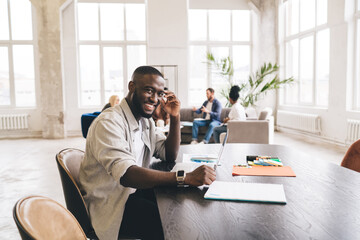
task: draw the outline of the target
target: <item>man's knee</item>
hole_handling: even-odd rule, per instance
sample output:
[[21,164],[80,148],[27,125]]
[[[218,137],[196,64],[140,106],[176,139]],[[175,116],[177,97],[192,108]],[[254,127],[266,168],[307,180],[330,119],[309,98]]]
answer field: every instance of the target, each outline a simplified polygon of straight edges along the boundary
[[211,122],[209,126],[210,128],[214,128],[220,125],[219,124],[218,122]]

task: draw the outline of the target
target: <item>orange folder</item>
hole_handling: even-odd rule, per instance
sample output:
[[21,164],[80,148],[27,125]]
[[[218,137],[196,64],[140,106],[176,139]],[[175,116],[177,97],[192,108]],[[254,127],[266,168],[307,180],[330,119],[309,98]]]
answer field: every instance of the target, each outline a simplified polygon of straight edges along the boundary
[[296,177],[295,173],[294,172],[291,168],[290,166],[279,167],[265,166],[252,166],[252,168],[246,168],[237,166],[233,166],[233,168],[232,175],[235,176],[239,175],[254,176],[273,176],[292,177]]

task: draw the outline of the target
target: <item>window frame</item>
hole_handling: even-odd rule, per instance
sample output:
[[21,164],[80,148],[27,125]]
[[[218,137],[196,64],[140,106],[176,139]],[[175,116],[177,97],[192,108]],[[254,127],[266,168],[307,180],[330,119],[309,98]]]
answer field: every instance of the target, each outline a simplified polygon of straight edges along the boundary
[[[210,40],[210,29],[209,12],[216,10],[225,10],[223,9],[204,9],[206,8],[197,9],[199,8],[189,9],[190,10],[202,10],[206,11],[206,40],[202,40],[194,41],[189,39],[189,45],[188,43],[189,49],[193,46],[204,46],[207,52],[211,51],[212,48],[221,47],[225,47],[229,49],[229,55],[233,60],[233,46],[249,46],[249,51],[250,55],[249,62],[250,69],[249,70],[251,74],[253,67],[253,35],[253,21],[252,17],[253,11],[249,9],[225,9],[230,11],[230,41],[218,41]],[[245,10],[249,11],[249,41],[233,41],[233,11],[237,10]],[[203,90],[209,88],[207,87],[212,87],[212,72],[210,68],[207,68],[206,75],[206,80],[207,86],[200,88]],[[189,104],[201,104],[203,103],[193,102],[190,98],[190,92],[195,90],[201,90],[196,88],[189,88],[189,92],[188,99]],[[191,78],[189,75],[189,81]],[[204,93],[205,96],[205,90]]]
[[[126,4],[143,4],[145,8],[145,20],[147,19],[147,14],[146,5],[145,1],[137,0],[139,1],[126,1],[122,0],[108,1],[86,0],[80,0],[76,3],[88,3],[97,4],[98,8],[98,40],[80,40],[79,37],[78,4],[75,5],[76,38],[76,49],[78,58],[77,59],[78,77],[77,75],[78,83],[78,104],[79,108],[89,108],[102,106],[107,103],[107,99],[105,99],[105,84],[104,61],[104,48],[109,47],[118,47],[122,49],[123,77],[123,96],[127,91],[127,85],[132,73],[128,73],[128,61],[127,46],[145,46],[146,62],[147,64],[148,49],[147,23],[145,22],[145,40],[127,40],[126,10]],[[82,99],[82,84],[80,74],[80,47],[85,45],[95,45],[99,47],[99,57],[100,91],[100,105],[88,105],[82,104],[81,97]],[[101,40],[101,15],[100,4],[104,4],[102,3],[122,4],[124,5],[123,9],[124,39],[122,40]]]
[[354,24],[354,53],[355,51],[354,58],[354,65],[353,78],[352,85],[353,85],[351,105],[352,110],[359,111],[360,111],[360,92],[359,94],[360,88],[360,7],[359,9],[360,1],[356,0],[354,0],[355,2],[354,15],[353,14]]
[[[36,21],[36,10],[33,4],[30,2],[31,6],[32,34],[32,40],[12,40],[12,28],[10,4],[11,0],[7,0],[8,26],[9,36],[9,40],[0,40],[0,47],[6,47],[8,51],[9,85],[10,105],[0,105],[0,109],[4,110],[9,109],[37,109],[39,101],[39,97],[37,93],[40,92],[39,87],[39,70],[38,49],[38,45]],[[14,67],[13,46],[17,45],[28,45],[32,46],[33,50],[34,75],[34,88],[35,102],[33,106],[17,106],[16,103],[15,77],[14,74]]]
[[[296,81],[297,87],[297,103],[291,103],[287,102],[287,87],[282,87],[280,93],[283,96],[280,96],[280,106],[298,106],[320,108],[328,108],[329,102],[329,98],[326,106],[318,104],[316,95],[318,87],[318,66],[317,62],[318,56],[317,52],[318,48],[317,41],[318,33],[325,30],[329,30],[329,26],[328,21],[327,22],[317,26],[318,15],[317,8],[318,4],[318,0],[315,1],[315,8],[314,27],[302,31],[300,30],[301,20],[301,5],[300,7],[301,1],[299,0],[299,4],[297,24],[298,32],[294,34],[288,33],[289,29],[287,24],[287,6],[284,4],[290,4],[293,2],[289,0],[288,1],[280,2],[279,9],[279,18],[282,18],[279,22],[279,28],[283,29],[279,30],[279,42],[281,69],[280,67],[281,76],[285,76],[289,77],[286,66],[287,60],[287,44],[294,40],[298,40],[297,66],[298,72],[298,76],[294,76]],[[301,78],[300,67],[301,51],[301,40],[305,38],[311,36],[313,39],[313,60],[312,85],[311,102],[305,102],[301,100],[301,83],[300,85]],[[329,47],[330,45],[330,33],[329,35]],[[330,63],[330,55],[329,56],[329,65]],[[327,0],[327,7],[329,1]],[[328,81],[330,82],[330,78]]]

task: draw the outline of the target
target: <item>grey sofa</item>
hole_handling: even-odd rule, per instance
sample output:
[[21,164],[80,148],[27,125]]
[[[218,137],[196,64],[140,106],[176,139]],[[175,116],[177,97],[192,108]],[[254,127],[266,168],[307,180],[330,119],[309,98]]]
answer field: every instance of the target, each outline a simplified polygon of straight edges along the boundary
[[[182,122],[192,123],[195,118],[201,118],[203,114],[198,114],[192,111],[192,108],[182,108],[180,111],[180,117]],[[192,140],[192,127],[185,124],[181,130],[181,144],[189,144]],[[201,127],[199,128],[198,141],[204,140],[203,139],[207,130],[207,127]],[[220,120],[223,121],[224,118],[227,117],[230,111],[230,108],[223,108],[221,114]],[[209,142],[214,142],[213,138],[212,136]]]

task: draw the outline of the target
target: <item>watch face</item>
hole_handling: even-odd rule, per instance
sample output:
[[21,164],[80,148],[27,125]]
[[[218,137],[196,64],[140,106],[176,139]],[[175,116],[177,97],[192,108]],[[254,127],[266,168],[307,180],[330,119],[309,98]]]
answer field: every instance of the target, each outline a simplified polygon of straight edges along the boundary
[[183,177],[184,176],[184,172],[185,171],[181,170],[177,172],[177,176],[179,177]]

